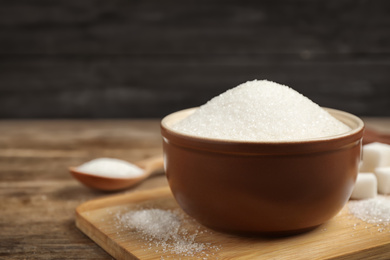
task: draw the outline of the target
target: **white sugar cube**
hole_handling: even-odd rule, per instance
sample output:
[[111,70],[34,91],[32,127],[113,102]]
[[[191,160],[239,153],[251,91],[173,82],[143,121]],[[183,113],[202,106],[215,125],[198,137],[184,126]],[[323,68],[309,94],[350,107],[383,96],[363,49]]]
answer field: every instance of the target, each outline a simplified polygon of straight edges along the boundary
[[382,194],[389,194],[390,192],[390,167],[379,167],[375,169],[375,174],[377,179],[378,185],[378,192]]
[[380,167],[385,167],[390,166],[390,145],[382,143],[376,142],[375,143],[371,143],[363,146],[362,161],[362,163],[360,167],[360,172],[374,172],[375,168]]
[[367,199],[376,197],[377,193],[377,181],[376,176],[372,173],[358,173],[357,179],[352,193],[350,198],[353,199]]

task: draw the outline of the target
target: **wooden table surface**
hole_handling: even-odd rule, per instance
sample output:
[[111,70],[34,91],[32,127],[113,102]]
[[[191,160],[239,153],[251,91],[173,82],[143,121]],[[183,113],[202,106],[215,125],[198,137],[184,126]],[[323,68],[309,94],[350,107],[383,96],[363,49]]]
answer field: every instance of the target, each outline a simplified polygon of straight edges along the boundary
[[[39,121],[1,120],[0,125],[0,259],[112,259],[107,253],[76,228],[75,223],[75,208],[80,204],[88,200],[112,194],[125,193],[168,185],[164,175],[153,176],[133,188],[114,193],[107,193],[95,191],[83,186],[71,177],[67,170],[68,166],[75,166],[92,159],[100,157],[110,157],[122,159],[133,162],[161,154],[162,148],[159,125],[159,120],[49,120]],[[383,132],[390,133],[390,118],[364,118],[367,127]]]

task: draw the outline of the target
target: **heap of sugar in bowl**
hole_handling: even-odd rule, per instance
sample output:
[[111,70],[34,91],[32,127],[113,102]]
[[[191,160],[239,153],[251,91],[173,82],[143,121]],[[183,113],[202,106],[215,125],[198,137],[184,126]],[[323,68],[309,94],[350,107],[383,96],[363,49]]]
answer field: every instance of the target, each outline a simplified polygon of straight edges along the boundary
[[140,168],[135,165],[123,160],[112,158],[98,158],[87,162],[77,167],[77,170],[84,173],[97,176],[116,178],[128,178],[135,177],[139,176],[143,174],[144,170]]
[[182,209],[200,223],[213,229],[236,233],[289,234],[304,232],[327,221],[337,214],[347,202],[352,192],[358,170],[364,126],[363,121],[355,116],[343,111],[321,107],[306,97],[289,87],[265,80],[256,80],[246,82],[215,97],[202,106],[178,111],[166,116],[161,122],[165,168],[169,185],[176,200]]
[[191,115],[174,125],[173,129],[179,132],[196,136],[220,139],[250,141],[289,141],[323,137],[346,133],[350,128],[332,116],[326,111],[306,97],[294,90],[286,86],[266,80],[256,80],[247,82],[227,91],[212,99],[198,109]]

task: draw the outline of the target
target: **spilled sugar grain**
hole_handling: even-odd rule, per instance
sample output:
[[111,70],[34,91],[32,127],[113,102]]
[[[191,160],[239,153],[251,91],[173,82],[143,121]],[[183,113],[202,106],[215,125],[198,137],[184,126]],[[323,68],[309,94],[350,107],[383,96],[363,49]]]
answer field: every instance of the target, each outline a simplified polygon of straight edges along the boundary
[[228,140],[249,141],[292,141],[319,138],[335,135],[342,134],[350,130],[350,128],[332,116],[326,111],[306,97],[294,90],[286,86],[266,80],[255,80],[246,82],[215,97],[205,104],[200,107],[192,114],[172,126],[175,131],[186,134],[203,137]]
[[349,211],[356,217],[368,223],[375,224],[390,224],[390,200],[382,197],[377,197],[379,198],[375,198],[364,200],[350,201],[348,205]]
[[[390,221],[390,199],[383,197],[377,197],[375,198],[363,200],[349,201],[348,206],[349,212],[353,214],[357,218],[367,223],[372,224],[376,224],[379,232],[383,232],[388,225],[389,227]],[[353,226],[356,227],[357,223]]]
[[[145,242],[148,250],[157,250],[154,252],[167,254],[185,257],[195,257],[201,259],[208,259],[209,256],[213,256],[213,259],[217,259],[213,252],[220,250],[220,246],[214,246],[209,243],[204,243],[196,242],[198,235],[208,232],[207,230],[199,231],[201,228],[195,224],[193,222],[191,226],[195,226],[196,230],[190,230],[184,226],[190,222],[181,214],[175,211],[158,209],[142,209],[119,214],[116,216],[121,226],[137,232]],[[160,251],[156,248],[161,248]]]

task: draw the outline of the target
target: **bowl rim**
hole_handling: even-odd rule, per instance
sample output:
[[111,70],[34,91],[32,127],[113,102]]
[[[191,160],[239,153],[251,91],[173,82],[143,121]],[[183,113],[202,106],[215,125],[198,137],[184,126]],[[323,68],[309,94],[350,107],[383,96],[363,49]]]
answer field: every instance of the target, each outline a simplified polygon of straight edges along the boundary
[[[346,148],[361,142],[365,127],[364,123],[359,117],[347,112],[331,108],[321,107],[337,119],[348,125],[351,130],[341,134],[303,140],[281,141],[262,141],[240,140],[219,139],[206,137],[201,137],[187,134],[176,131],[170,127],[170,123],[177,121],[194,112],[199,107],[193,107],[174,112],[166,116],[161,120],[160,127],[164,142],[168,142],[177,145],[205,150],[216,151],[227,153],[241,151],[244,153],[270,153],[296,153],[298,148],[301,152],[308,152],[333,149],[336,148]],[[285,148],[286,151],[281,151],[281,148]]]

